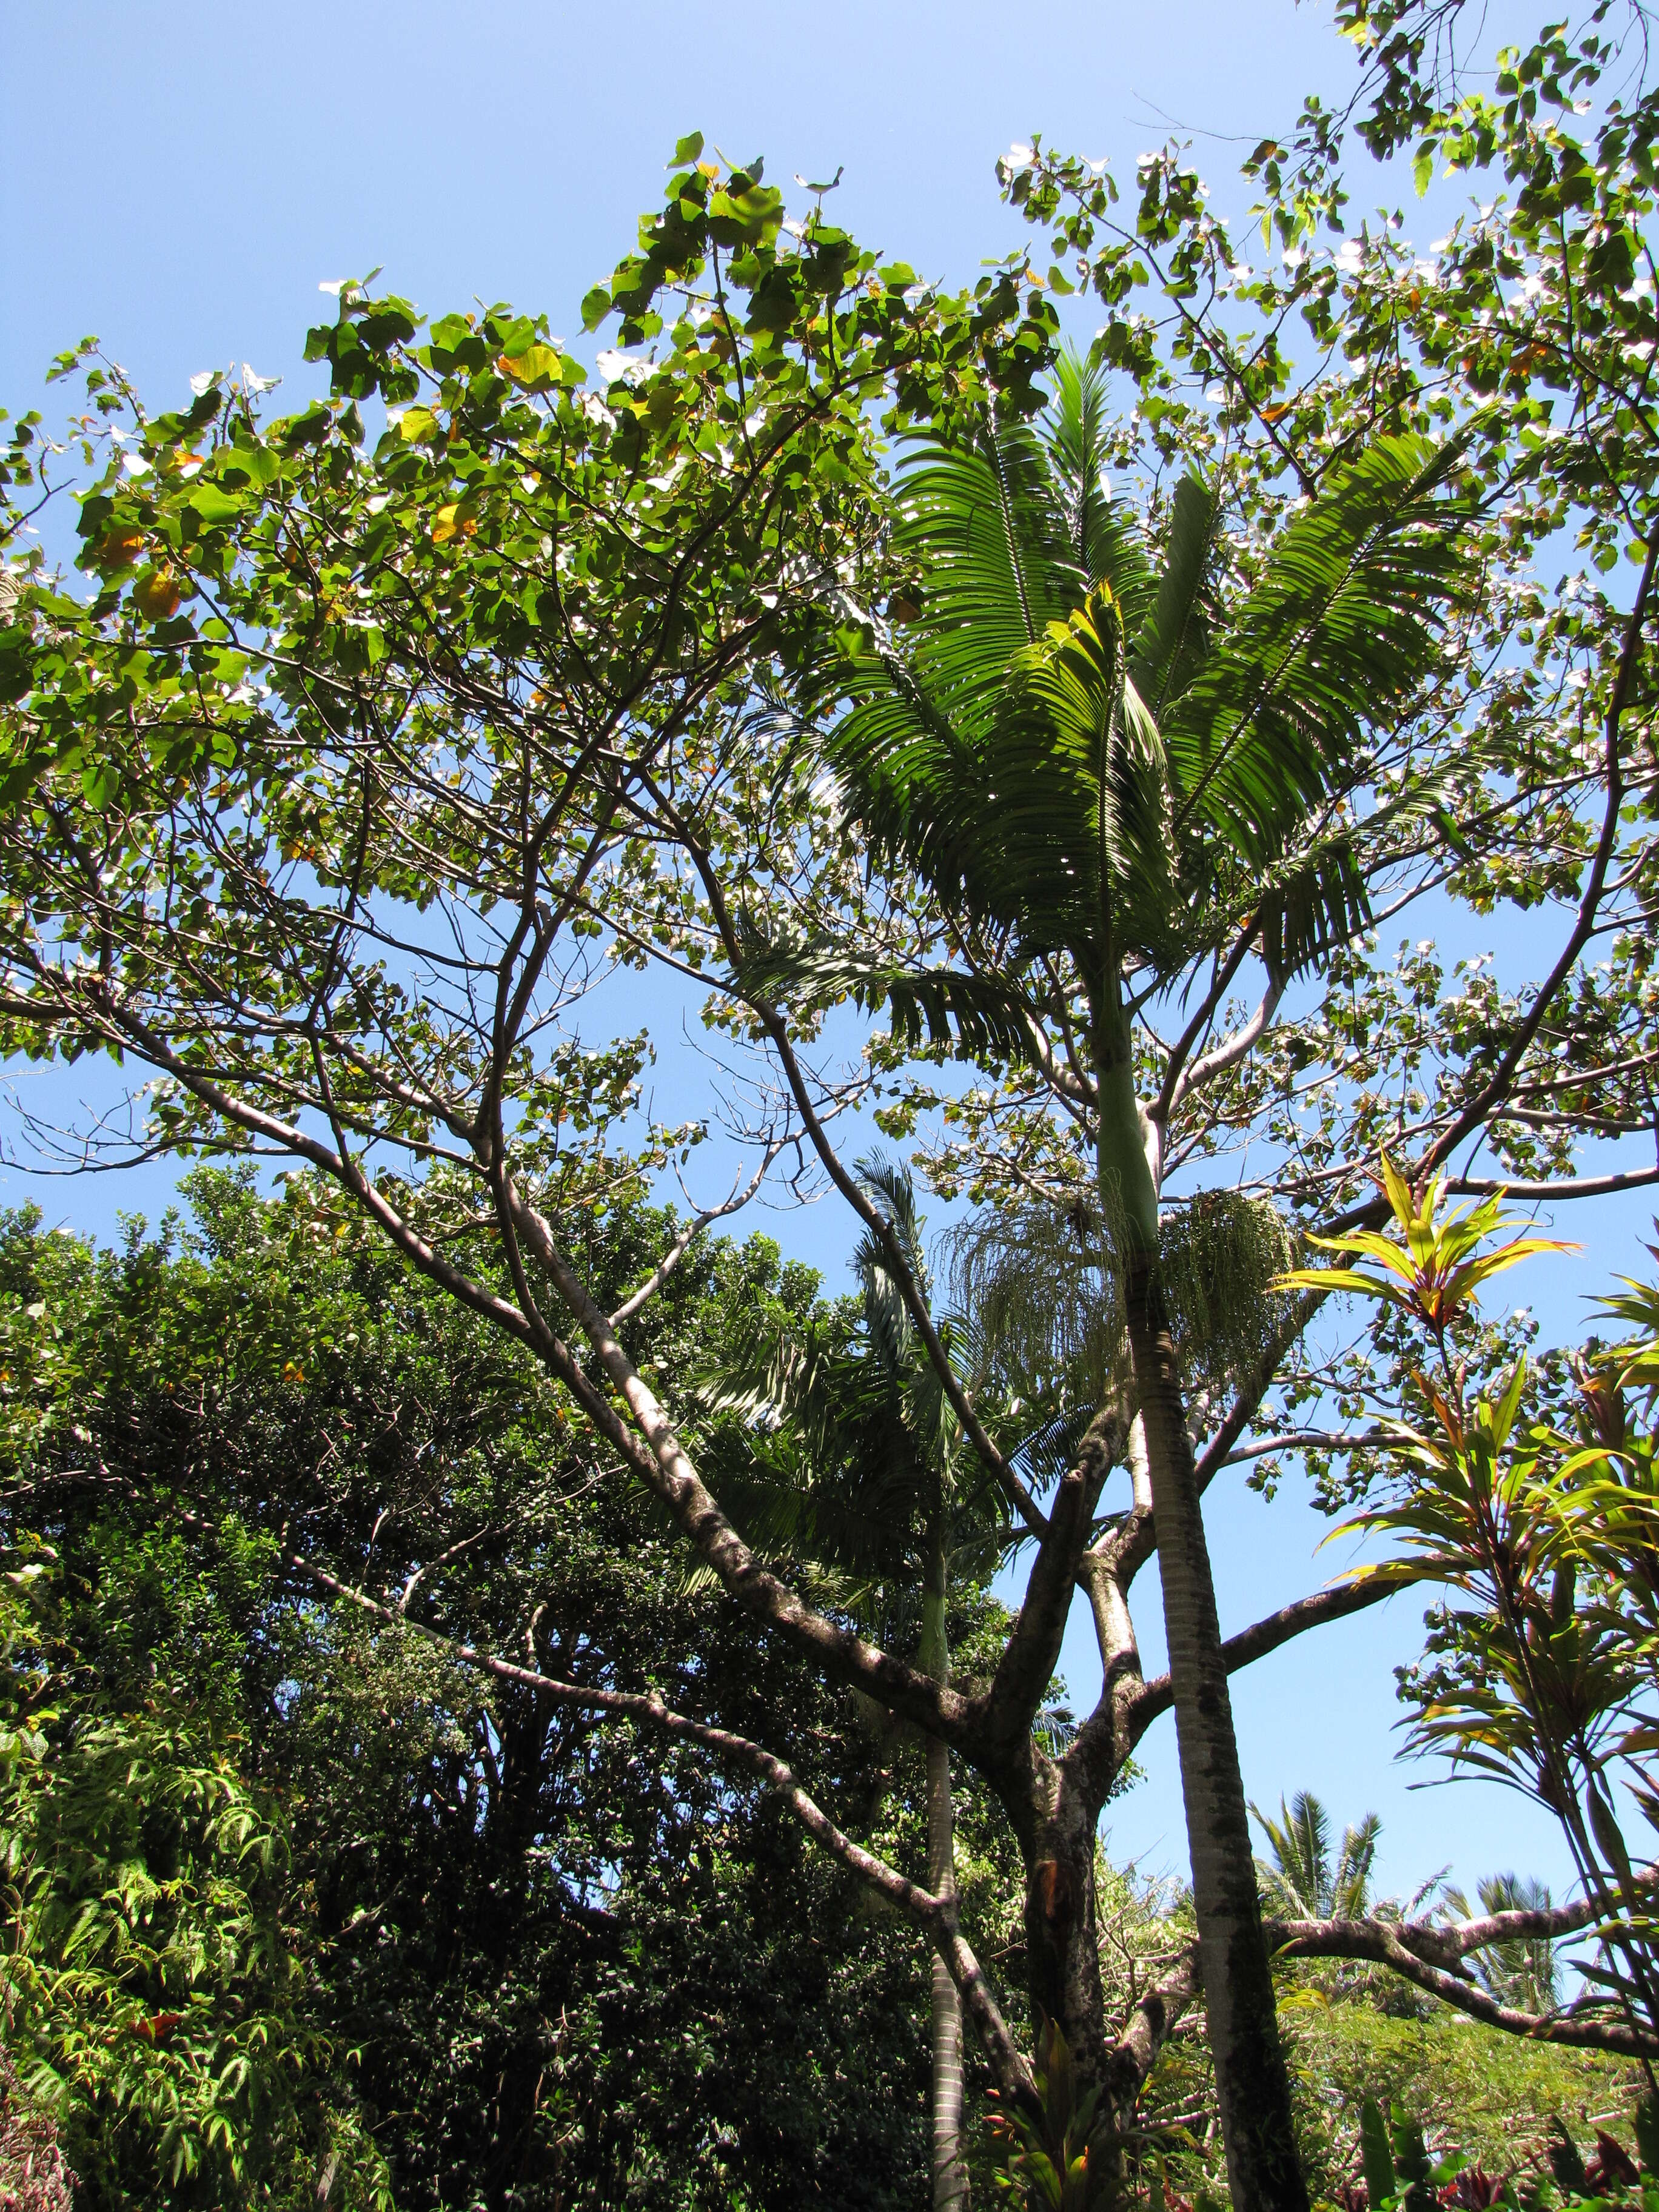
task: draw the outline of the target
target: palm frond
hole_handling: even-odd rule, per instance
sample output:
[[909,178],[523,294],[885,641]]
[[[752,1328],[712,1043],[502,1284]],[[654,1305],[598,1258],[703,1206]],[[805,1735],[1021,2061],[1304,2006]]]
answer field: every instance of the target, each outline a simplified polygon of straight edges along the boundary
[[1170,795],[1165,759],[1158,726],[1127,681],[1122,612],[1109,586],[1095,586],[1084,603],[1018,657],[1011,675],[1009,737],[1021,707],[1031,711],[1032,726],[1041,730],[1057,767],[1062,760],[1072,768],[1079,799],[1093,799],[1093,848],[1086,867],[1080,854],[1063,849],[1053,857],[1077,886],[1073,896],[1096,922],[1105,908],[1121,944],[1143,952],[1165,947],[1175,915]]
[[1364,1917],[1370,1904],[1372,1872],[1382,1826],[1380,1816],[1374,1812],[1364,1815],[1358,1825],[1345,1828],[1331,1881],[1328,1910],[1331,1917],[1350,1920]]
[[1258,1866],[1261,1885],[1270,1899],[1295,1917],[1324,1918],[1331,1889],[1330,1820],[1322,1802],[1310,1792],[1299,1792],[1287,1806],[1282,1798],[1278,1819],[1264,1813],[1253,1802],[1249,1808],[1267,1837],[1272,1854],[1271,1863]]
[[1131,678],[1152,714],[1161,716],[1168,702],[1181,696],[1198,677],[1207,656],[1211,623],[1207,590],[1211,559],[1220,514],[1219,497],[1197,474],[1188,474],[1176,487],[1156,594],[1135,634],[1131,661]]
[[1121,605],[1127,633],[1136,635],[1149,612],[1156,594],[1156,580],[1135,516],[1122,501],[1112,499],[1105,477],[1108,447],[1104,432],[1109,391],[1103,366],[1068,347],[1054,362],[1055,395],[1038,432],[1048,455],[1051,478],[1066,518],[1071,551],[1087,584],[1105,581]]
[[900,519],[894,541],[898,554],[915,554],[922,571],[923,601],[912,635],[915,661],[923,681],[960,716],[999,691],[1010,658],[1080,596],[1085,574],[1073,551],[1065,510],[1051,483],[1042,447],[1029,428],[1011,425],[969,449],[932,440],[916,441],[897,483]]
[[864,1012],[886,1011],[895,1035],[911,1046],[951,1044],[962,1057],[1026,1062],[1033,1051],[1032,1017],[1027,1001],[1014,984],[947,968],[918,968],[863,958],[840,947],[813,945],[777,945],[751,931],[743,936],[737,981],[759,998],[774,999],[799,994],[825,1003],[848,998]]
[[1201,674],[1165,708],[1161,724],[1181,794],[1175,811],[1177,831],[1219,834],[1249,865],[1271,862],[1348,765],[1368,728],[1402,710],[1435,664],[1445,615],[1468,588],[1464,538],[1455,525],[1470,512],[1462,495],[1447,489],[1462,460],[1459,447],[1400,435],[1380,440],[1328,483],[1280,535],[1261,580],[1211,652]]
[[1065,1403],[1085,1405],[1091,1415],[1119,1380],[1123,1352],[1121,1318],[1106,1238],[1097,1212],[1081,1204],[1071,1213],[1039,1206],[984,1210],[957,1225],[947,1238],[952,1300],[974,1319],[986,1368],[1011,1395],[1042,1403],[1058,1386],[1065,1390]]

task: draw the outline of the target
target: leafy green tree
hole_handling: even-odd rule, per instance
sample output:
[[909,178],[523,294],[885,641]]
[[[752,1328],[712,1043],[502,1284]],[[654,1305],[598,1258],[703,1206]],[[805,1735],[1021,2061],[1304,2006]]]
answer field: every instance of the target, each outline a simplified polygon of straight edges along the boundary
[[335,2056],[291,1881],[286,1826],[211,1737],[211,1720],[161,1695],[133,1711],[86,1689],[80,1656],[64,1641],[65,1613],[49,1547],[12,1570],[0,1596],[7,1661],[0,1789],[7,1928],[3,1991],[9,2034],[32,2097],[53,2118],[84,2203],[116,2207],[167,2200],[184,2205],[247,2201],[389,2205],[383,2170]]
[[[1115,185],[1038,150],[1005,167],[1011,192],[1063,242],[1051,276],[1013,260],[953,298],[850,240],[818,205],[786,228],[757,164],[735,172],[681,149],[639,250],[589,297],[617,329],[588,392],[566,350],[507,309],[422,329],[404,303],[344,290],[312,341],[331,394],[292,416],[220,380],[175,414],[149,415],[107,363],[84,362],[91,410],[63,453],[19,425],[7,459],[9,542],[64,471],[82,475],[84,591],[9,573],[4,1042],[39,1055],[117,1056],[143,1073],[137,1146],[276,1152],[381,1238],[434,1292],[536,1362],[550,1400],[602,1458],[598,1480],[643,1486],[731,1601],[829,1695],[868,1698],[935,1739],[994,1795],[1025,1862],[1030,1984],[1052,1995],[1058,1954],[1077,1968],[1065,2027],[1080,2073],[1121,2118],[1199,1979],[1186,1954],[1110,2022],[1088,1965],[1096,1922],[1093,1814],[1144,1732],[1175,1695],[1142,1675],[1128,1599],[1154,1550],[1150,1444],[1121,1404],[1035,1487],[979,1419],[890,1224],[836,1146],[836,1124],[878,1091],[896,1138],[926,1121],[921,1159],[937,1189],[1025,1212],[1097,1310],[1155,1279],[1202,1444],[1186,1490],[1159,1502],[1159,1540],[1212,1682],[1374,1594],[1319,1592],[1214,1647],[1197,1547],[1169,1526],[1237,1455],[1369,1447],[1296,1419],[1349,1376],[1316,1345],[1297,1348],[1316,1293],[1292,1312],[1237,1295],[1283,1267],[1290,1230],[1376,1217],[1367,1180],[1380,1137],[1431,1165],[1486,1144],[1534,1196],[1582,1194],[1578,1156],[1603,1133],[1646,1126],[1656,1060],[1642,893],[1647,607],[1590,582],[1555,594],[1535,563],[1575,530],[1599,559],[1646,542],[1607,474],[1618,439],[1639,446],[1639,324],[1594,226],[1638,204],[1643,142],[1608,142],[1598,211],[1509,227],[1417,272],[1389,228],[1257,281],[1175,155],[1149,164],[1126,233],[1106,236]],[[1273,894],[1260,914],[1241,814],[1212,844],[1220,873],[1200,875],[1193,913],[1212,918],[1237,894],[1226,942],[1134,953],[1126,998],[1133,1070],[1158,1139],[1157,1254],[1103,1182],[1094,1017],[1068,967],[971,936],[916,868],[885,866],[827,778],[825,655],[866,660],[929,583],[900,558],[877,434],[939,433],[952,451],[1040,410],[1060,268],[1103,295],[1102,359],[1135,381],[1104,446],[1153,549],[1169,541],[1178,477],[1200,468],[1221,501],[1210,579],[1217,648],[1322,500],[1449,430],[1480,495],[1469,600],[1408,704],[1389,701],[1361,773],[1304,789],[1334,923],[1344,850],[1360,888],[1317,971],[1275,973],[1293,816],[1267,805],[1257,870]],[[942,1394],[1031,1551],[1024,1601],[983,1675],[942,1684],[816,1602],[720,1505],[720,1455],[704,1448],[684,1338],[653,1349],[651,1315],[714,1219],[809,1160],[882,1244]],[[619,1686],[577,1667],[580,1641],[525,1648],[533,1611],[483,1601],[493,1588],[469,1497],[444,1492],[402,1523],[394,1565],[359,1522],[319,1510],[286,1539],[316,1601],[448,1638],[447,1663],[557,1713],[563,1729],[642,1729],[667,1762],[762,1788],[855,1880],[946,1959],[1001,2087],[1032,2088],[959,1907],[858,1839],[753,1668],[744,1728],[712,1717],[690,1663]],[[664,1234],[625,1281],[602,1231],[708,1132],[657,1122],[641,1101],[645,1040],[617,1035],[631,972],[649,962],[701,997],[751,1107],[753,1176]],[[1458,977],[1428,951],[1382,957],[1364,924],[1447,891],[1476,914],[1508,903],[1564,912],[1559,951],[1541,977]],[[1081,1585],[1101,1641],[1104,1690],[1064,1755],[1038,1729],[1067,1611]],[[1263,149],[1261,189],[1293,255],[1340,210],[1336,172]],[[908,988],[921,1015],[836,1069],[825,1030],[850,979]],[[1104,601],[1044,677],[1060,723],[1098,697],[1112,635]],[[981,966],[1012,1027],[927,1029],[928,973]],[[1246,1814],[1223,1756],[1245,1985],[1268,2004]],[[1487,316],[1539,276],[1535,357],[1518,332],[1495,408]],[[1292,391],[1285,316],[1308,310],[1322,351]],[[1563,443],[1542,414],[1547,377],[1566,378],[1577,414]],[[1595,361],[1573,349],[1584,295],[1607,314]],[[1365,1936],[1407,1980],[1431,1972],[1387,1930]],[[1152,793],[1142,724],[1113,757]],[[1499,123],[1502,158],[1531,143],[1524,102]]]
[[[781,1812],[626,1727],[599,1732],[509,1681],[484,1682],[405,1626],[319,1608],[316,1584],[280,1558],[284,1528],[326,1526],[331,1554],[393,1562],[399,1588],[422,1562],[471,1638],[510,1650],[531,1627],[542,1656],[586,1680],[665,1683],[664,1664],[685,1664],[707,1711],[742,1727],[759,1695],[752,1638],[738,1621],[709,1638],[710,1593],[693,1594],[656,1505],[592,1485],[591,1445],[526,1359],[294,1183],[274,1202],[219,1172],[191,1182],[191,1217],[106,1255],[13,1218],[3,1236],[9,1567],[44,1533],[81,1660],[54,1687],[60,1739],[111,1710],[142,1731],[155,1705],[216,1750],[203,1786],[282,1813],[280,1990],[305,2001],[286,2063],[311,2048],[319,2063],[292,2088],[362,2115],[400,2204],[793,2203],[802,2180],[847,2206],[910,2204],[927,2194],[927,1975],[904,1925],[864,1906],[853,1876],[818,1857]],[[801,1673],[792,1685],[767,1669],[767,1711],[877,1848],[926,1848],[924,1759]],[[760,1246],[691,1255],[651,1313],[656,1356],[704,1358],[757,1308],[809,1312],[811,1279]],[[1012,1864],[981,1794],[961,1804],[963,1914],[1002,1933]],[[247,1899],[222,1867],[216,1900],[180,1899],[170,1957],[194,1929],[204,1972],[234,1950]],[[77,2109],[89,2202],[121,2201],[107,2175],[137,2112],[84,2098]],[[960,1595],[951,1632],[973,1670],[1000,1633],[1000,1608]],[[612,1266],[629,1278],[661,1224],[623,1216],[611,1224]],[[199,2156],[210,2080],[173,2110],[173,2135]],[[201,2021],[239,2032],[260,1970]],[[459,1522],[471,1548],[441,1565],[433,1538]],[[154,2049],[177,2073],[186,2047],[176,2026]]]

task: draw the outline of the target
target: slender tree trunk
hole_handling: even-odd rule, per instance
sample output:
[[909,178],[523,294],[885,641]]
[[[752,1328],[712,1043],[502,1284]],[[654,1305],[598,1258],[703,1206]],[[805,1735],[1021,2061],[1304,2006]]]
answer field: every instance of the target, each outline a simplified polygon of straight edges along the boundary
[[[937,1952],[932,1955],[932,2163],[933,2212],[960,2212],[969,2204],[969,2185],[963,2145],[962,2004],[960,1996],[944,1959]],[[953,1808],[948,1746],[930,1735],[926,1741],[928,1838],[928,1886],[937,1896],[954,1895]],[[929,1531],[919,1664],[939,1682],[949,1680],[949,1659],[946,1622],[948,1596],[945,1532],[942,1514],[938,1514]]]
[[1250,1834],[1195,1468],[1169,1322],[1158,1273],[1158,1200],[1140,1128],[1127,1024],[1115,1004],[1101,1023],[1099,1168],[1103,1203],[1121,1251],[1130,1353],[1147,1450],[1204,1991],[1234,2212],[1306,2212],[1308,2199],[1295,2148],[1288,2073],[1279,2034],[1270,1960],[1263,1932]]

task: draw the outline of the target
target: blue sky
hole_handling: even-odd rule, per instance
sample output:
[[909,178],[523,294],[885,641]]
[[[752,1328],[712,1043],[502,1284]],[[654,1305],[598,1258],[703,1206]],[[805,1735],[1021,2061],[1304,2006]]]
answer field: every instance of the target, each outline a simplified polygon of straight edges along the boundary
[[[1304,91],[1345,95],[1355,65],[1318,5],[1060,0],[1041,9],[929,0],[612,6],[421,0],[271,0],[254,9],[167,0],[10,0],[0,15],[0,131],[7,218],[0,240],[0,401],[16,411],[41,401],[40,374],[53,352],[95,331],[155,404],[175,404],[191,374],[232,361],[284,378],[290,405],[314,385],[299,357],[307,324],[332,313],[318,283],[384,265],[385,283],[433,313],[498,298],[549,313],[555,331],[575,338],[580,297],[632,245],[637,214],[655,204],[674,140],[694,128],[734,159],[763,153],[775,181],[845,173],[834,212],[864,238],[945,283],[963,283],[1024,234],[996,196],[994,156],[1032,131],[1133,174],[1134,155],[1174,131],[1188,136],[1224,207],[1236,161],[1264,133],[1288,128]],[[1318,1789],[1340,1820],[1382,1812],[1383,1885],[1402,1890],[1448,1862],[1465,1884],[1500,1865],[1567,1882],[1553,1824],[1487,1786],[1410,1791],[1425,1773],[1392,1763],[1393,1667],[1417,1651],[1419,1609],[1405,1596],[1262,1663],[1235,1685],[1248,1790],[1267,1804],[1302,1785]],[[1269,1507],[1225,1476],[1208,1511],[1224,1626],[1234,1628],[1316,1585],[1344,1562],[1314,1552],[1327,1527],[1286,1487]],[[1582,1296],[1634,1261],[1651,1212],[1637,1199],[1574,1219],[1584,1258],[1518,1284],[1562,1333],[1577,1333]],[[1145,1747],[1148,1779],[1110,1811],[1113,1854],[1176,1871],[1185,1858],[1170,1723],[1164,1721]],[[107,1235],[119,1206],[155,1206],[166,1183],[158,1174],[40,1188],[0,1175],[0,1203],[41,1194],[55,1218]],[[823,1206],[804,1218],[765,1218],[768,1231],[832,1269],[853,1237]],[[1064,1661],[1074,1698],[1086,1700],[1097,1680],[1081,1610]],[[1435,203],[1407,218],[1421,239],[1445,226]],[[1356,212],[1383,197],[1382,179],[1359,181]],[[1146,1619],[1149,1667],[1162,1643]]]

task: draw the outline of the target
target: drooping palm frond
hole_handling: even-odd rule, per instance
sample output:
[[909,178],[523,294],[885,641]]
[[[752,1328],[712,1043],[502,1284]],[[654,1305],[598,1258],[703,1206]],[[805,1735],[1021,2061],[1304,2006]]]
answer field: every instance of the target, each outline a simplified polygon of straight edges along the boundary
[[[902,1381],[859,1346],[843,1321],[811,1317],[803,1323],[761,1310],[733,1327],[719,1365],[704,1376],[698,1395],[709,1415],[734,1420],[744,1448],[718,1448],[721,1505],[753,1548],[775,1565],[809,1566],[840,1577],[846,1603],[876,1581],[914,1572],[929,1486],[902,1409]],[[692,1567],[687,1586],[695,1588],[708,1579],[708,1571]]]
[[908,1044],[951,1044],[963,1055],[1019,1061],[1030,1056],[1034,1045],[1033,1011],[1019,989],[1001,980],[947,968],[921,968],[862,957],[834,946],[775,945],[749,932],[744,935],[738,971],[739,983],[762,998],[775,999],[807,994],[826,1000],[848,997],[865,1012],[886,1009],[895,1036]]
[[1070,1386],[1054,1402],[1054,1419],[1069,1405],[1086,1405],[1091,1415],[1121,1377],[1123,1344],[1121,1313],[1110,1258],[1097,1212],[1081,1204],[1070,1213],[1040,1206],[983,1210],[958,1224],[949,1236],[950,1277],[954,1303],[973,1317],[987,1367],[1013,1396],[1042,1403],[1057,1386]]
[[1465,546],[1452,524],[1467,516],[1467,502],[1449,486],[1462,460],[1459,448],[1411,436],[1382,438],[1330,480],[1280,535],[1261,582],[1212,643],[1202,672],[1166,706],[1159,720],[1180,793],[1174,820],[1183,837],[1209,830],[1249,864],[1270,863],[1330,793],[1370,729],[1403,709],[1436,662],[1445,613],[1467,588]]
[[[873,1349],[896,1382],[908,1376],[915,1363],[916,1332],[887,1247],[871,1230],[864,1231],[853,1255],[853,1271],[861,1290],[866,1325]],[[856,1161],[854,1172],[860,1189],[885,1222],[916,1287],[925,1299],[929,1291],[929,1274],[922,1246],[913,1179],[905,1167],[878,1153]]]

